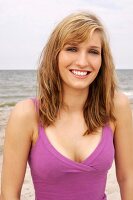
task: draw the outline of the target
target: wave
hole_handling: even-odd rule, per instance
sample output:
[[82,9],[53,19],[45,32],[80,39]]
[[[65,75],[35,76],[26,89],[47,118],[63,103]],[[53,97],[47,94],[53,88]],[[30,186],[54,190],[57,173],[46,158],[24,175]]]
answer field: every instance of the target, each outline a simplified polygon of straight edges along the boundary
[[124,91],[124,92],[129,98],[133,98],[133,91]]
[[0,107],[12,107],[17,103],[15,102],[3,102],[5,103],[0,103]]
[[[27,95],[24,95],[20,96],[15,96],[17,97],[13,96],[16,97],[12,99],[11,97],[7,96],[7,98],[2,98],[4,99],[0,98],[1,100],[0,104],[0,108],[5,107],[11,107],[15,106],[16,103],[21,100],[28,98],[30,98],[30,97],[26,96]],[[132,105],[133,103],[133,91],[123,91],[128,97],[131,103]],[[32,95],[31,94],[31,98],[34,97],[36,95]]]

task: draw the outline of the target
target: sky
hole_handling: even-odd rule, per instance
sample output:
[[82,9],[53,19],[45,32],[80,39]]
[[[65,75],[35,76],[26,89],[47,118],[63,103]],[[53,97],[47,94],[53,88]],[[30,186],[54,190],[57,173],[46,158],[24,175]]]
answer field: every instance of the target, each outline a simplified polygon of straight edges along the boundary
[[109,1],[101,0],[36,0],[0,0],[0,69],[36,69],[38,65],[39,57],[44,46],[50,34],[56,25],[67,15],[71,13],[76,11],[87,10],[92,12],[99,16],[103,23],[107,31],[114,60],[117,69],[133,69],[133,11],[133,0],[107,0]]

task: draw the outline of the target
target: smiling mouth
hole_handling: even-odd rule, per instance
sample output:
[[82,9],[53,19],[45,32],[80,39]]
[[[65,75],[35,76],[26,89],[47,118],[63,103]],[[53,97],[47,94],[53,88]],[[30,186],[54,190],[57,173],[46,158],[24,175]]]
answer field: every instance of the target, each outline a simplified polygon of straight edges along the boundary
[[72,72],[71,73],[77,76],[86,76],[92,72],[90,71],[80,70],[76,70],[72,69],[68,71]]

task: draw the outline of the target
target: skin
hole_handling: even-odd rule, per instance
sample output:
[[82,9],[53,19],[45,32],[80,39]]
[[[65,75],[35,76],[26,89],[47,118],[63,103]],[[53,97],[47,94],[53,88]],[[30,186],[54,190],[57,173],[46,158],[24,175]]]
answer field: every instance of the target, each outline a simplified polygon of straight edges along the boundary
[[[88,154],[85,149],[82,152],[78,151],[79,144],[85,147],[86,143],[81,134],[86,130],[86,126],[84,122],[82,110],[85,101],[87,97],[89,85],[96,77],[101,65],[101,43],[100,36],[96,32],[91,39],[85,42],[75,46],[71,45],[76,49],[70,50],[66,45],[59,54],[59,69],[64,90],[64,101],[68,108],[67,111],[62,109],[60,113],[61,119],[59,115],[55,124],[56,129],[51,126],[46,128],[45,130],[51,140],[53,139],[53,145],[65,156],[77,161],[83,160]],[[4,157],[2,173],[2,200],[19,200],[25,173],[28,156],[31,145],[35,143],[38,135],[38,121],[36,112],[32,101],[29,99],[20,102],[16,104],[11,113],[6,130],[4,149]],[[130,104],[127,97],[122,92],[116,92],[114,98],[116,121],[115,125],[110,122],[110,126],[114,135],[115,154],[116,170],[117,179],[120,186],[121,196],[122,200],[133,200],[133,158],[132,154],[133,150],[133,125]],[[84,80],[80,80],[74,77],[69,70],[74,68],[85,70],[89,69],[93,72]],[[65,151],[59,145],[59,138],[53,138],[52,133],[63,129],[64,126],[67,122],[67,131],[74,134],[68,134],[67,138],[61,137],[60,144],[62,141],[62,146],[65,145]],[[95,149],[100,139],[100,133],[97,137],[87,136],[86,141],[90,142],[91,146],[88,153],[90,153]],[[99,54],[94,54],[94,47],[92,52],[92,46],[99,46]],[[75,137],[77,144],[74,143]]]
[[[75,103],[72,102],[77,109],[77,110],[81,109],[81,112],[84,104],[84,100],[86,100],[88,93],[88,88],[89,86],[93,81],[96,77],[99,71],[101,64],[101,39],[99,33],[95,32],[94,32],[91,38],[84,42],[79,44],[66,44],[59,54],[58,62],[60,74],[61,76],[64,94],[64,102],[67,104],[71,104],[71,101],[74,101]],[[92,72],[89,75],[86,79],[79,79],[75,78],[71,72],[68,70],[72,70],[70,69],[81,70],[88,70]],[[81,105],[79,105],[79,100],[78,102],[77,100],[77,96],[81,101]],[[73,109],[71,105],[67,105],[69,106],[71,111]],[[76,105],[76,101],[77,103],[78,105]]]

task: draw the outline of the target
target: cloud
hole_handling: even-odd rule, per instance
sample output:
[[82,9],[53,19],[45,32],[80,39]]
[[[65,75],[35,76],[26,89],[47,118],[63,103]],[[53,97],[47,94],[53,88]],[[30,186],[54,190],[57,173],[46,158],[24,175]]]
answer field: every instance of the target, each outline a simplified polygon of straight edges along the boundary
[[0,27],[1,33],[0,42],[1,46],[0,53],[0,68],[6,67],[8,68],[12,67],[21,68],[34,68],[37,64],[38,58],[45,43],[48,37],[52,30],[60,20],[68,14],[74,11],[83,9],[92,11],[98,15],[102,20],[105,25],[110,36],[110,40],[112,49],[116,63],[117,67],[124,67],[133,68],[132,65],[133,39],[132,38],[133,33],[133,29],[131,29],[133,22],[133,16],[132,12],[133,8],[133,2],[130,0],[125,1],[123,0],[116,1],[114,0],[105,1],[101,0],[101,1],[96,0],[92,1],[86,0],[50,0],[46,1],[42,0],[25,0],[21,1],[15,0],[1,0],[0,15]]

